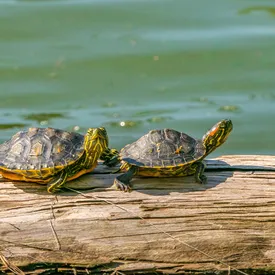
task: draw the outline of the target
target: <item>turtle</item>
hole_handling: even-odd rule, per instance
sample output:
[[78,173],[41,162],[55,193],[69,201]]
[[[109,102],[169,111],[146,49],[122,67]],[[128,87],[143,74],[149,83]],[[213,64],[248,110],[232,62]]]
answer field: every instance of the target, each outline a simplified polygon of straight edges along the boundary
[[207,184],[207,177],[203,174],[205,167],[204,158],[218,147],[224,143],[229,135],[233,127],[232,121],[228,119],[224,119],[215,124],[201,139],[196,139],[184,133],[171,129],[152,130],[134,142],[125,146],[117,155],[105,161],[108,166],[114,166],[121,162],[119,170],[115,173],[124,172],[123,174],[116,177],[114,181],[114,186],[118,189],[124,191],[131,191],[130,181],[134,176],[149,177],[167,177],[186,176],[194,174],[196,181],[203,184]]
[[5,178],[15,181],[21,181],[34,182],[43,184],[47,184],[47,192],[52,193],[59,190],[63,184],[93,170],[97,164],[97,160],[100,158],[106,161],[110,158],[117,155],[118,151],[108,148],[108,136],[105,127],[93,128],[89,128],[85,136],[81,134],[53,128],[37,128],[33,127],[25,131],[19,131],[9,140],[0,145],[0,174]]

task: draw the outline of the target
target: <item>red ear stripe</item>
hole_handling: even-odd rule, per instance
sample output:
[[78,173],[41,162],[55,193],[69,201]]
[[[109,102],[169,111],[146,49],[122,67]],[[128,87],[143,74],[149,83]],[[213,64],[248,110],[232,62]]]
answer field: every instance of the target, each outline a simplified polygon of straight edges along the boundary
[[211,129],[209,133],[210,136],[214,136],[218,130],[218,127],[214,127],[216,128]]

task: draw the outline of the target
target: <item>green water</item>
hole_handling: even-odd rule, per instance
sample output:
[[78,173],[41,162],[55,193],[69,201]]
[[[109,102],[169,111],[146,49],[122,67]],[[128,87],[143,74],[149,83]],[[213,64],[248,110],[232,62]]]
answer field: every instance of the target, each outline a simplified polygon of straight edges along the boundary
[[228,118],[233,120],[234,130],[226,143],[211,156],[226,154],[275,154],[275,129],[274,125],[275,111],[275,4],[273,0],[207,0],[145,0],[114,0],[26,1],[0,0],[0,143],[18,131],[32,126],[53,127],[84,132],[90,127],[103,125],[107,128],[112,146],[120,148],[125,144],[133,141],[151,129],[169,127],[182,131],[199,138],[214,124],[221,119]]

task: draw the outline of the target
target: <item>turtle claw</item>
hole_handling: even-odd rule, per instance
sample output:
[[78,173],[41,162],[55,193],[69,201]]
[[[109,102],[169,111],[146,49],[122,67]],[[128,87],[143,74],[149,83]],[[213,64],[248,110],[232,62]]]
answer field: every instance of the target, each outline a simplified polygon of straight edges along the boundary
[[62,189],[58,187],[54,188],[52,186],[48,186],[47,190],[49,194],[50,193],[56,193],[60,191]]
[[113,186],[118,190],[126,192],[131,192],[132,190],[129,184],[130,183],[124,183],[117,179],[115,179],[114,182]]

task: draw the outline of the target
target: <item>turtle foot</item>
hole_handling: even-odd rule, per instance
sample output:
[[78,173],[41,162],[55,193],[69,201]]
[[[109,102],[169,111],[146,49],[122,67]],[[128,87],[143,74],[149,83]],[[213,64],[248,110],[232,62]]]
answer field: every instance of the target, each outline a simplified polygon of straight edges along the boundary
[[126,192],[131,192],[132,190],[129,184],[130,183],[124,183],[117,179],[115,179],[114,182],[113,186],[118,190]]
[[201,175],[199,179],[199,183],[203,184],[207,184],[207,177],[205,175]]

